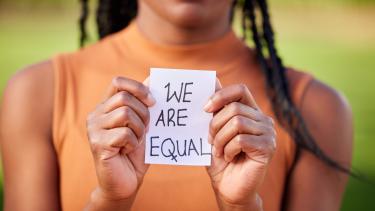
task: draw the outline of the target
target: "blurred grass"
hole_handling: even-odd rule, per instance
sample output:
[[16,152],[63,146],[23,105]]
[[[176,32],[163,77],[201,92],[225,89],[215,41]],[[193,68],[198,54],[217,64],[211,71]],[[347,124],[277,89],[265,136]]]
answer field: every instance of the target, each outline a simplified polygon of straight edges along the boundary
[[[352,107],[354,115],[355,135],[353,166],[374,183],[375,179],[375,133],[375,91],[375,75],[375,7],[313,7],[304,7],[284,7],[272,8],[274,25],[278,34],[278,46],[286,64],[311,72],[316,77],[334,87],[347,97]],[[374,210],[375,204],[373,199],[375,195],[375,186],[351,178],[348,185],[342,206],[342,210]]]
[[[355,120],[355,141],[353,165],[368,177],[371,181],[375,182],[375,121],[375,86],[374,82],[375,76],[375,7],[339,6],[310,6],[314,3],[301,6],[300,1],[286,0],[292,3],[288,6],[284,6],[277,0],[273,0],[277,6],[272,8],[273,20],[276,29],[279,50],[286,64],[312,73],[319,79],[331,85],[346,95],[353,108]],[[12,9],[0,7],[0,92],[1,94],[6,82],[15,71],[27,65],[46,59],[59,52],[76,50],[78,46],[78,29],[76,23],[79,9],[74,7],[54,9]],[[342,210],[373,210],[375,191],[374,186],[351,179],[346,192]],[[369,4],[374,2],[371,0],[363,0]],[[354,2],[351,0],[347,0],[344,2]]]

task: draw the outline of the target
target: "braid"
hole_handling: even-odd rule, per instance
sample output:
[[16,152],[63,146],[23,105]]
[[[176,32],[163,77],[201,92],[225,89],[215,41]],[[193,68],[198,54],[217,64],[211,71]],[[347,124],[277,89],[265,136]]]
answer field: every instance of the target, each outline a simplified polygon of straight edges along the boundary
[[98,31],[100,38],[102,38],[108,35],[119,31],[127,26],[130,22],[136,15],[137,11],[137,0],[99,0],[99,4],[97,10],[97,15],[96,19],[98,27]]
[[[98,30],[99,38],[101,39],[108,35],[119,31],[127,26],[136,15],[137,11],[137,0],[99,0],[99,1],[96,13],[96,21]],[[81,0],[81,16],[79,21],[81,34],[80,39],[81,48],[87,39],[86,25],[88,14],[88,0]]]
[[[244,35],[244,39],[247,39],[247,33],[248,29],[251,29],[252,35],[260,65],[265,75],[267,87],[267,92],[271,101],[273,109],[277,118],[292,137],[296,144],[298,150],[303,149],[309,151],[328,165],[342,172],[355,176],[351,171],[326,155],[317,144],[309,132],[301,115],[291,99],[285,67],[284,67],[275,47],[274,34],[271,26],[267,3],[266,0],[243,0],[242,24]],[[255,4],[259,7],[262,18],[262,35],[260,35],[257,25],[255,11]],[[264,46],[267,50],[269,59],[265,58],[263,50]]]
[[88,6],[88,0],[81,0],[81,15],[79,19],[79,27],[81,34],[80,32],[80,37],[79,42],[81,47],[83,46],[87,38],[87,35],[86,24],[89,13]]

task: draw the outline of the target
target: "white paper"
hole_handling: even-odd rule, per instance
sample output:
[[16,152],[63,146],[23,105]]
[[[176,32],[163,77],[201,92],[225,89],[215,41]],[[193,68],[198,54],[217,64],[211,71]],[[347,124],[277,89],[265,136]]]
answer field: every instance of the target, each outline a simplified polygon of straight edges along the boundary
[[150,121],[148,133],[146,135],[145,162],[152,164],[186,165],[207,166],[211,164],[211,146],[208,142],[209,124],[212,118],[212,114],[204,111],[203,108],[210,97],[214,94],[215,90],[216,72],[212,71],[151,68],[149,82],[150,90],[153,96],[156,100],[156,104],[149,108],[150,114]]

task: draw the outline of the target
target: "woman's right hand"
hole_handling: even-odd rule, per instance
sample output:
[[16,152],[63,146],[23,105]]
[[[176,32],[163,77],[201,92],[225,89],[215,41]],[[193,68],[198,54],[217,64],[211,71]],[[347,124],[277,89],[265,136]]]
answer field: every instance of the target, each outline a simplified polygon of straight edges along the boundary
[[96,109],[88,115],[87,122],[87,128],[88,136],[95,164],[98,181],[98,188],[92,193],[91,201],[96,200],[110,202],[132,201],[134,198],[148,168],[144,161],[145,145],[144,141],[146,129],[149,122],[149,112],[147,107],[152,106],[155,102],[147,86],[139,82],[123,77],[117,77],[112,80],[106,99],[96,107]]

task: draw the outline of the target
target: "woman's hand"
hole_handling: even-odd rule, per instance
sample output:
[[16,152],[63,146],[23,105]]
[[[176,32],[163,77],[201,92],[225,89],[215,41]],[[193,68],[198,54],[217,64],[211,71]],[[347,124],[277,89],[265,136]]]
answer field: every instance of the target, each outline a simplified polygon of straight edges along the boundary
[[[91,200],[91,205],[89,204],[88,208],[125,208],[130,208],[138,189],[148,168],[144,161],[144,149],[145,147],[144,138],[147,126],[149,122],[149,112],[147,107],[153,105],[155,102],[150,93],[148,88],[142,83],[129,79],[121,77],[115,77],[110,86],[108,95],[104,101],[98,105],[96,109],[88,115],[87,124],[88,137],[95,162],[96,171],[99,185],[92,195]],[[112,201],[114,206],[109,206]]]
[[234,85],[218,90],[210,99],[205,108],[206,111],[215,113],[210,125],[210,134],[209,141],[213,146],[212,155],[212,163],[208,170],[217,199],[219,206],[222,210],[252,210],[261,209],[261,201],[257,193],[265,175],[267,167],[275,150],[275,139],[276,135],[272,118],[267,116],[260,110],[247,87],[244,85]]

